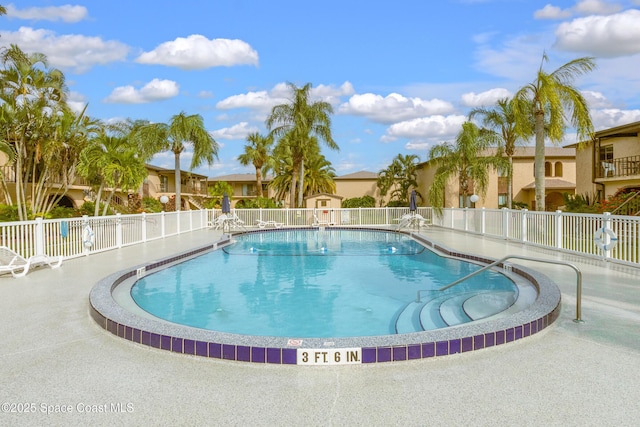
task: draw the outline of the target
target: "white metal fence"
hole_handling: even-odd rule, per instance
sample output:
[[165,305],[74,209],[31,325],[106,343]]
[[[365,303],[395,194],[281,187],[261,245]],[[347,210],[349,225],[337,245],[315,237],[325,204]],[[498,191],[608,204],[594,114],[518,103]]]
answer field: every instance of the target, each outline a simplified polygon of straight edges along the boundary
[[[640,217],[586,214],[499,209],[444,209],[441,216],[437,215],[429,208],[422,207],[417,210],[429,224],[436,226],[522,242],[528,244],[615,261],[636,266],[640,266]],[[43,254],[73,258],[162,238],[168,236],[209,228],[220,214],[220,210],[191,210],[178,212],[58,219],[0,223],[0,245],[8,247],[26,257]],[[318,221],[339,226],[371,226],[390,227],[397,226],[399,217],[410,212],[408,208],[358,208],[350,209],[238,209],[233,211],[244,223],[247,228],[254,227],[259,221],[279,223],[287,227],[308,227]]]

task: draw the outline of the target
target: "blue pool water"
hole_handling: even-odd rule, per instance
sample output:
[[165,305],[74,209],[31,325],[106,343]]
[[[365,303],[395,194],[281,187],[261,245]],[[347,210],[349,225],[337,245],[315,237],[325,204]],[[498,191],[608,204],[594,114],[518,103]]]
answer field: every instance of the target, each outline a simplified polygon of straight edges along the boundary
[[[238,334],[304,338],[345,337],[383,335],[431,329],[451,325],[451,317],[470,320],[464,308],[465,301],[471,300],[491,302],[497,298],[500,312],[516,299],[518,290],[514,283],[502,274],[486,271],[444,292],[436,291],[441,287],[481,267],[474,264],[438,255],[404,234],[369,230],[316,229],[312,230],[279,230],[239,235],[233,244],[149,275],[137,281],[130,291],[134,301],[144,310],[167,321],[199,328]],[[406,308],[415,304],[417,290],[428,290],[422,294],[422,302],[407,315]]]

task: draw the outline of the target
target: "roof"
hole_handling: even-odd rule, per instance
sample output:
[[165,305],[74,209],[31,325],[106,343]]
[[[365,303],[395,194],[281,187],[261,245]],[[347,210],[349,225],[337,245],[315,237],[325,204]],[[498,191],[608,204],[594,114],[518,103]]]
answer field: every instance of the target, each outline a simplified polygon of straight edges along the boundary
[[638,121],[615,127],[602,130],[596,131],[594,135],[595,138],[616,137],[633,136],[637,136],[640,131],[640,121]]
[[367,171],[360,171],[357,172],[340,176],[334,178],[334,182],[336,180],[370,180],[375,179],[376,181],[378,177],[378,173]]
[[327,192],[323,192],[321,193],[316,193],[308,196],[304,198],[306,200],[312,198],[314,198],[320,196],[325,196],[338,199],[343,199],[344,197],[335,194],[325,193]]
[[[576,149],[573,147],[555,147],[545,146],[545,158],[567,158],[574,159],[576,155]],[[517,146],[515,148],[513,158],[518,159],[528,158],[535,159],[535,146]],[[486,156],[490,156],[496,152],[496,148],[494,147],[488,149],[484,152]],[[429,164],[431,160],[427,160],[418,164],[418,167],[423,167]]]
[[[153,170],[157,172],[165,172],[173,174],[175,171],[174,169],[170,169],[157,166],[149,164],[145,164],[145,167],[150,170]],[[185,174],[189,175],[203,178],[207,178],[206,175],[199,174],[194,172],[190,171],[181,170],[181,174]]]
[[[248,173],[246,174],[232,174],[208,178],[208,181],[213,182],[223,181],[228,182],[251,182],[256,183],[256,177],[254,173]],[[272,179],[271,175],[266,177],[263,177],[262,182],[267,182]]]
[[[552,189],[558,190],[561,189],[576,189],[576,184],[562,179],[556,178],[545,178],[545,190]],[[535,180],[533,182],[523,187],[523,189],[527,190],[531,189],[535,189]]]

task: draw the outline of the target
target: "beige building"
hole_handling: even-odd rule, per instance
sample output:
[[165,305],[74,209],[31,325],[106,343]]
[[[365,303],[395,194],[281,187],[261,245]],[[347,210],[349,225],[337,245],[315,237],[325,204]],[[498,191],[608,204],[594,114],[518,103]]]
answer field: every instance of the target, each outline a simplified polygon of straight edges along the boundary
[[576,161],[579,166],[576,177],[576,194],[587,195],[598,200],[607,199],[619,191],[640,191],[640,121],[629,124],[599,131],[595,133],[592,141],[572,146],[576,148]]
[[[545,167],[546,210],[554,210],[563,205],[564,201],[563,193],[574,194],[576,175],[576,156],[574,148],[546,147]],[[513,201],[524,205],[531,210],[535,209],[534,147],[517,147],[513,159]],[[487,193],[474,204],[475,207],[497,208],[505,206],[507,199],[507,178],[496,171],[490,171]],[[436,169],[432,162],[428,161],[418,165],[418,191],[424,196],[424,204],[428,205],[427,199],[429,188],[434,178]],[[445,191],[444,207],[464,207],[471,202],[462,200],[459,190],[458,176],[451,178]]]
[[376,199],[376,205],[379,205],[380,198],[380,194],[376,184],[377,182],[378,174],[374,172],[364,171],[360,171],[358,172],[344,175],[334,178],[334,181],[336,185],[336,193],[346,199],[363,197],[364,196],[370,196]]
[[[248,173],[246,174],[232,174],[215,177],[208,179],[208,185],[212,186],[217,182],[227,182],[233,189],[232,194],[229,194],[232,209],[241,201],[249,201],[257,198],[257,185],[255,173]],[[264,177],[262,181],[262,188],[264,197],[271,198],[275,197],[275,192],[268,187],[272,177]]]
[[[147,164],[148,175],[138,191],[127,191],[117,190],[110,205],[119,205],[126,209],[128,205],[130,196],[138,193],[142,198],[149,197],[159,200],[161,196],[166,196],[170,199],[175,199],[176,186],[175,179],[175,173],[173,169],[167,169]],[[185,171],[181,171],[181,197],[183,210],[200,209],[205,198],[207,197],[207,176]],[[57,205],[73,208],[79,208],[87,201],[94,201],[96,195],[90,184],[83,179],[78,177],[69,186]],[[15,201],[15,172],[13,166],[5,164],[2,168],[3,177],[6,184],[6,189]],[[47,183],[49,197],[56,197],[64,192],[60,180],[53,180]],[[108,192],[110,188],[103,191]]]

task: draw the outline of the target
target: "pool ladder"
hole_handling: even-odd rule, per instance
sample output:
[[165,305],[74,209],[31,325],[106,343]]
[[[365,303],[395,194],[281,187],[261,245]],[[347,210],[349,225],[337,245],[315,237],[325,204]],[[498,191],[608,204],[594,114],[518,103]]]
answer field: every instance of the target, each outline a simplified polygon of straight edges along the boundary
[[[575,271],[577,276],[576,305],[576,317],[573,322],[580,323],[584,322],[581,318],[582,281],[582,274],[578,267],[573,264],[567,262],[554,260],[536,258],[514,255],[509,255],[483,267],[461,278],[456,280],[441,288],[437,291],[444,291],[480,273],[498,265],[509,259],[518,259],[537,262],[567,266],[571,268]],[[418,290],[416,302],[418,303],[422,302],[420,296],[422,292],[429,292],[429,290]]]

